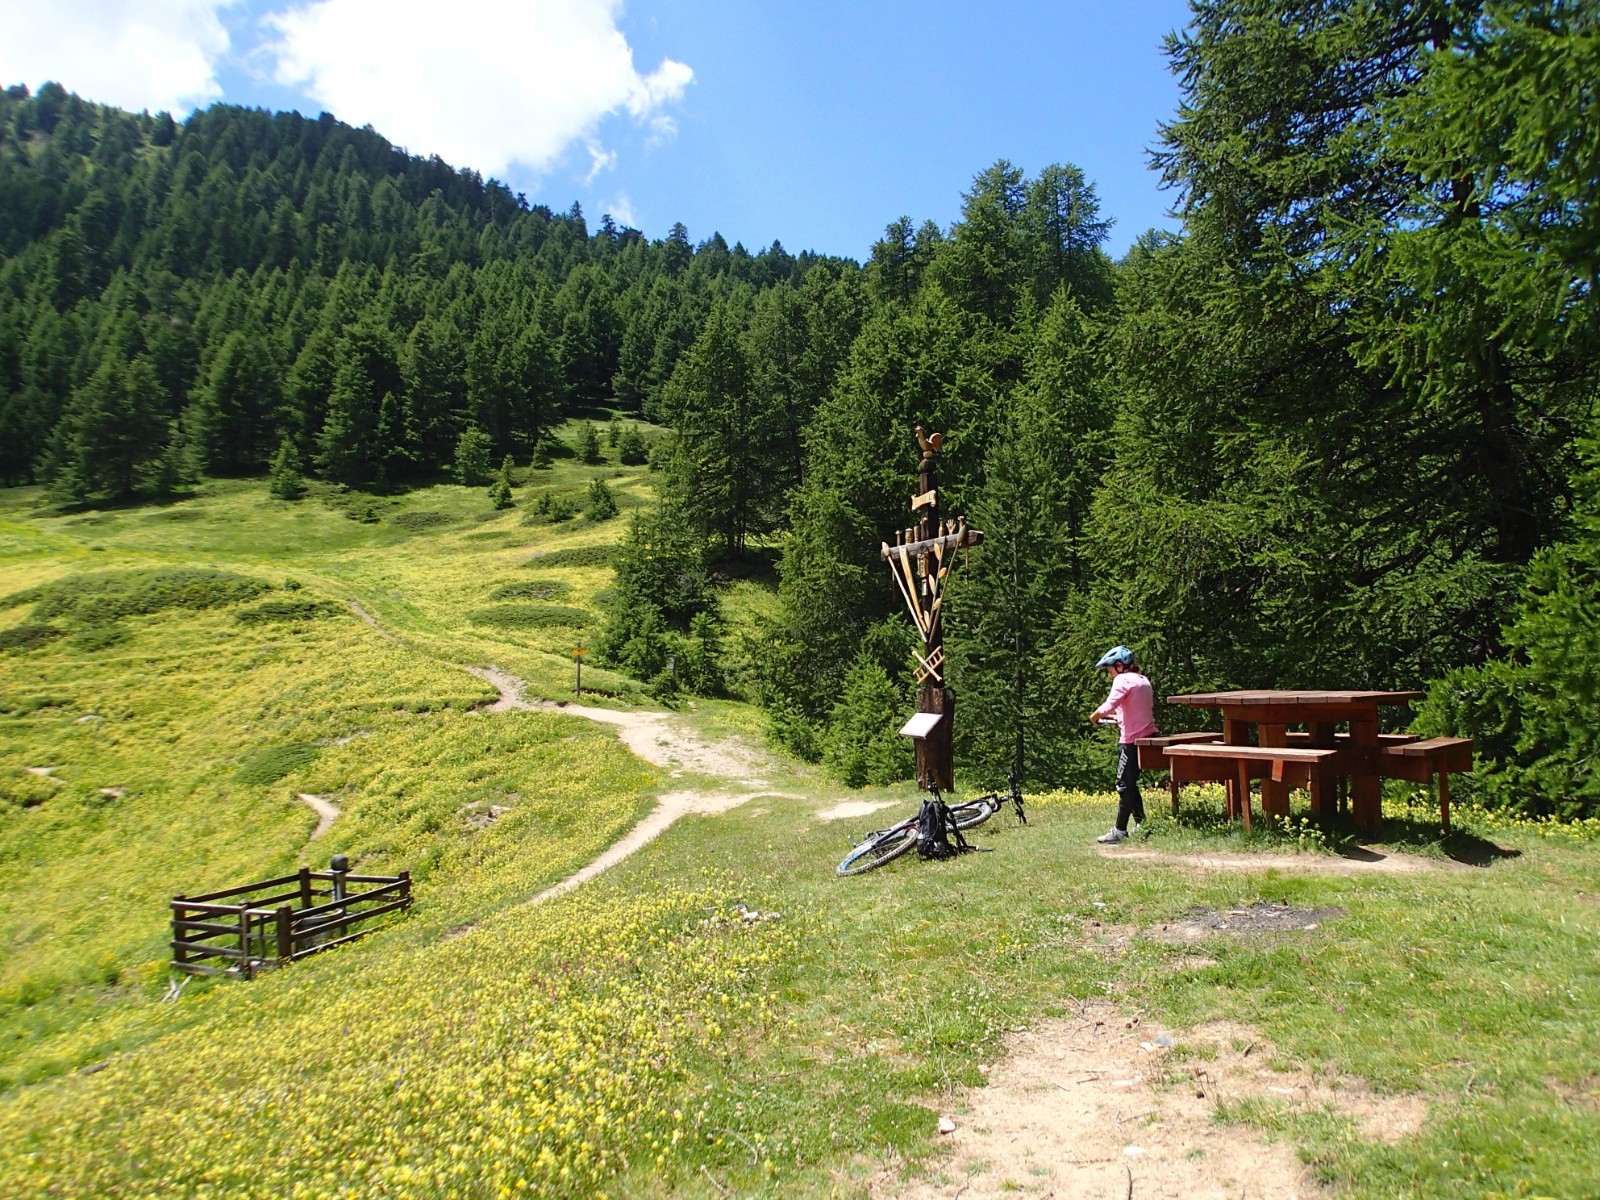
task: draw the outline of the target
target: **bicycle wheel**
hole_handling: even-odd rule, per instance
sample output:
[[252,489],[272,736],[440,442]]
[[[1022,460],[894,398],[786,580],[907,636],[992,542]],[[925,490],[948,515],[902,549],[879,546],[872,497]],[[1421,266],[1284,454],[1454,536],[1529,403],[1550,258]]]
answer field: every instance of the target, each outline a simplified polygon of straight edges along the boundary
[[949,806],[950,814],[956,828],[960,830],[975,828],[990,819],[999,809],[999,800],[992,796],[985,796],[957,805]]
[[917,828],[915,822],[908,822],[872,836],[850,852],[837,868],[837,874],[843,876],[858,875],[882,866],[910,850],[917,843]]

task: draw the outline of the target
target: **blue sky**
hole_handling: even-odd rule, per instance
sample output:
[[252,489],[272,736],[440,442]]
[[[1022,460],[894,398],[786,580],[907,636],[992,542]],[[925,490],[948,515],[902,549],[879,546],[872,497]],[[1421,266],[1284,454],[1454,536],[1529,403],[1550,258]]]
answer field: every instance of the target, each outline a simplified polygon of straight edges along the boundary
[[324,108],[410,148],[500,177],[534,201],[563,209],[576,199],[593,221],[607,210],[656,238],[681,219],[696,242],[716,231],[755,250],[779,238],[786,247],[863,258],[887,223],[902,215],[949,225],[974,174],[1003,157],[1032,174],[1051,162],[1075,162],[1098,187],[1103,214],[1116,219],[1108,248],[1118,254],[1148,227],[1176,228],[1145,154],[1179,99],[1160,42],[1187,19],[1186,2],[1145,0],[1117,5],[994,0],[983,5],[942,2],[764,4],[715,0],[483,0],[452,6],[418,0],[52,0],[0,0],[0,80],[35,85],[50,77],[97,101],[182,112],[213,99],[314,113]]

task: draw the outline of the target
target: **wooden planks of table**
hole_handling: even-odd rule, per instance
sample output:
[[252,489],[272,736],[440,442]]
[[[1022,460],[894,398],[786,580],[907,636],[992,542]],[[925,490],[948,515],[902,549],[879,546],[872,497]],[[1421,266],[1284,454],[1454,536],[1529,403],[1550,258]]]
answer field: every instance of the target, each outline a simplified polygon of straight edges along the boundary
[[[1347,780],[1352,813],[1358,830],[1374,830],[1381,825],[1381,779],[1384,773],[1382,749],[1386,740],[1379,734],[1379,709],[1406,705],[1424,696],[1420,691],[1334,690],[1241,690],[1168,696],[1168,704],[1220,710],[1223,723],[1222,745],[1249,746],[1251,726],[1256,730],[1256,745],[1268,749],[1295,746],[1336,752],[1302,763],[1287,761],[1277,770],[1261,776],[1261,806],[1265,814],[1288,816],[1288,789],[1302,782],[1309,788],[1313,814],[1321,818],[1332,814],[1337,780]],[[1174,760],[1173,766],[1188,773],[1190,778],[1219,778],[1228,788],[1230,814],[1248,810],[1248,778],[1234,774],[1206,774],[1204,763]],[[1304,725],[1306,733],[1291,736],[1289,726]]]

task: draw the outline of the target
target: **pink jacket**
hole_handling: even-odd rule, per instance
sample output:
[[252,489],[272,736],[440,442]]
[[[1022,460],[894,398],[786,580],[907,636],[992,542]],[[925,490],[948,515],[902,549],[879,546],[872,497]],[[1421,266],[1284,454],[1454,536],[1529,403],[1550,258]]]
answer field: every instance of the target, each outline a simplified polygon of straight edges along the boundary
[[1115,676],[1108,698],[1095,712],[1096,719],[1114,715],[1120,729],[1119,743],[1128,744],[1144,737],[1153,736],[1157,731],[1153,716],[1153,687],[1145,676],[1135,671],[1125,671]]

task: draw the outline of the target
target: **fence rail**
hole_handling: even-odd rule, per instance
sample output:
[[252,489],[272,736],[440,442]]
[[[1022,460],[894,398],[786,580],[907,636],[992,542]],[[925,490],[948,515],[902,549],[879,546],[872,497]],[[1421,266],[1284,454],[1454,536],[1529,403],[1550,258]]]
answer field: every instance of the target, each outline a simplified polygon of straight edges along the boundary
[[191,974],[236,974],[248,979],[264,969],[280,966],[332,946],[348,943],[374,930],[376,919],[410,908],[412,901],[409,871],[395,876],[356,875],[348,872],[346,856],[336,855],[327,872],[301,868],[296,874],[194,896],[176,895],[171,902],[173,968]]

